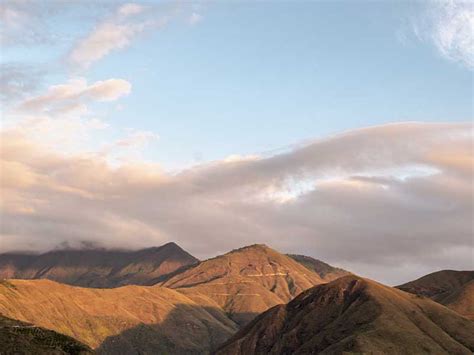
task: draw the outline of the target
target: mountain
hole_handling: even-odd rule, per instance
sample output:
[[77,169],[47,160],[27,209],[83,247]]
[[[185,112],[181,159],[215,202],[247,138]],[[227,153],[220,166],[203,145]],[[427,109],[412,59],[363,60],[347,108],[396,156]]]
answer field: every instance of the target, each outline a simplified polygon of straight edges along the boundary
[[265,245],[256,244],[235,250],[228,253],[202,262],[196,266],[176,275],[163,283],[163,286],[179,290],[187,295],[194,295],[201,294],[214,300],[229,316],[233,320],[240,325],[246,324],[257,315],[275,305],[287,302],[303,291],[317,284],[325,282],[320,276],[289,257],[279,253]]
[[100,354],[130,354],[143,353],[204,354],[209,352],[235,333],[237,327],[212,300],[200,296],[200,304],[177,291],[158,286],[126,286],[109,289],[95,289],[70,286],[47,280],[8,280],[0,283],[0,314],[58,332],[73,337],[94,349]]
[[286,305],[278,305],[260,315],[223,345],[216,353],[221,355],[282,354],[338,354],[349,353],[386,354],[471,354],[474,349],[474,323],[447,308],[428,299],[419,297],[357,276],[349,275],[323,285],[316,286],[304,292]]
[[338,268],[332,266],[322,261],[313,258],[308,256],[292,254],[286,254],[290,257],[304,266],[317,274],[320,278],[326,282],[332,281],[343,276],[350,275],[351,273],[345,270]]
[[72,285],[88,287],[105,288],[110,288],[129,284],[150,285],[158,282],[181,269],[197,263],[199,261],[174,243],[169,243],[162,246],[135,251],[107,250],[102,249],[82,250],[59,250],[37,255],[5,253],[0,255],[0,279],[48,279]]
[[474,271],[464,271],[444,270],[429,274],[418,279],[396,287],[407,292],[427,297],[450,308],[469,319],[474,320]]
[[72,355],[84,355],[93,353],[91,349],[85,345],[80,343],[73,338],[42,328],[34,326],[30,324],[11,319],[0,315],[0,354],[32,354],[55,355],[69,354]]

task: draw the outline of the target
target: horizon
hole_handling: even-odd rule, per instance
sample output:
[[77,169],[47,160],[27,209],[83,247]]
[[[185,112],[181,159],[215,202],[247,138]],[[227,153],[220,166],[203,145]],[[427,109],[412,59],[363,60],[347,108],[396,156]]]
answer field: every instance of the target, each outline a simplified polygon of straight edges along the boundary
[[84,243],[93,247],[138,250],[174,242],[200,259],[218,255],[247,244],[262,243],[286,253],[307,255],[377,281],[394,285],[441,269],[473,270],[474,161],[472,5],[459,1],[407,2],[206,2],[155,1],[141,2],[100,1],[93,7],[84,1],[38,3],[11,0],[0,4],[1,178],[0,253],[18,250],[42,252],[56,248],[80,248]]

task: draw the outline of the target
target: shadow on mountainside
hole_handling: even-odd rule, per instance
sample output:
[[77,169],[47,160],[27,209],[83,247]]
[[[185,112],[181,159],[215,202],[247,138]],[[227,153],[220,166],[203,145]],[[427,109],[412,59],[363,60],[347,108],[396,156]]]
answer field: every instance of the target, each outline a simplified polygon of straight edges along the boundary
[[179,355],[204,354],[211,353],[238,331],[237,325],[219,309],[214,307],[200,307],[181,304],[174,308],[161,323],[149,324],[142,323],[115,335],[107,337],[95,351],[99,354],[129,355],[138,354],[175,354]]

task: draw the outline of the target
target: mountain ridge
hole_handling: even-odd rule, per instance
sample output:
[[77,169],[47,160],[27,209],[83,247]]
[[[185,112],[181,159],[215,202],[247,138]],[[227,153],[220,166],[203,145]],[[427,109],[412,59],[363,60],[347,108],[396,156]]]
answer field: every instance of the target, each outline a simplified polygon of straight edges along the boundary
[[161,283],[162,286],[179,290],[187,294],[192,293],[202,294],[212,299],[236,322],[240,325],[246,324],[258,314],[277,304],[285,303],[304,290],[318,284],[325,282],[319,275],[287,256],[276,251],[264,244],[255,244],[236,249],[224,254],[205,260],[183,272]]
[[428,299],[419,297],[354,275],[349,275],[307,290],[285,305],[278,305],[261,314],[237,333],[216,351],[215,355],[292,354],[305,354],[309,353],[328,354],[342,354],[347,352],[397,354],[402,353],[471,354],[474,349],[474,323],[447,308]]
[[423,276],[417,279],[395,287],[397,288],[421,296],[427,297],[447,307],[474,321],[474,271],[462,270],[464,271],[448,270],[441,270]]
[[174,273],[180,269],[199,262],[200,261],[181,248],[173,241],[162,246],[130,251],[117,249],[75,249],[55,250],[41,254],[11,253],[0,254],[0,279],[49,279],[70,285],[99,288],[110,288],[128,284],[149,285],[162,281],[166,276]]

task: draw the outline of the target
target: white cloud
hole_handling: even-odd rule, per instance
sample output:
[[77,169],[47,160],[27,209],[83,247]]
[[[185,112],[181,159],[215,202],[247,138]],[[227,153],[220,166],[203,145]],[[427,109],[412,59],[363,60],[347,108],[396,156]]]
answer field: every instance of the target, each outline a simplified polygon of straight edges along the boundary
[[[146,163],[136,159],[111,167],[102,155],[64,155],[40,146],[24,135],[24,128],[5,130],[1,134],[2,188],[2,250],[25,248],[36,250],[53,248],[62,242],[79,245],[83,241],[93,241],[106,246],[136,248],[160,244],[169,240],[174,240],[200,257],[212,256],[215,252],[261,241],[283,251],[309,254],[349,268],[356,272],[390,283],[397,283],[419,275],[420,270],[431,271],[441,268],[472,268],[473,163],[473,124],[432,124],[404,123],[356,130],[310,143],[270,157],[228,159],[196,166],[175,174],[165,173],[158,164]],[[130,142],[147,140],[152,135],[132,133]]]
[[112,23],[103,23],[96,28],[91,34],[81,41],[79,43],[73,50],[70,55],[70,61],[85,68],[89,67],[92,63],[104,57],[112,51],[124,48],[128,46],[133,38],[145,29],[145,24],[130,24],[124,25]]
[[156,19],[148,19],[145,7],[138,4],[130,3],[119,6],[113,15],[107,18],[98,24],[91,33],[78,42],[69,55],[69,61],[73,64],[83,68],[87,68],[93,63],[104,57],[113,51],[119,50],[128,47],[136,37],[142,33],[147,29],[163,26],[166,22],[166,18]]
[[74,78],[63,84],[50,86],[45,94],[40,95],[25,99],[16,108],[21,111],[31,111],[37,114],[44,112],[52,114],[57,113],[63,114],[69,111],[78,111],[83,114],[87,109],[85,103],[93,101],[114,101],[123,96],[128,95],[131,91],[131,85],[128,81],[121,79],[110,79],[102,81],[98,81],[89,85],[85,78]]
[[434,1],[426,3],[427,7],[423,18],[418,21],[414,26],[414,31],[418,38],[431,41],[443,56],[451,60],[459,62],[470,68],[474,68],[474,7],[472,1],[445,0],[440,1]]

